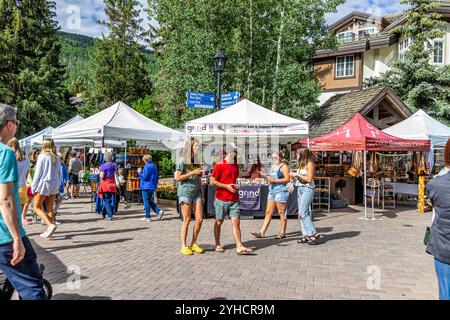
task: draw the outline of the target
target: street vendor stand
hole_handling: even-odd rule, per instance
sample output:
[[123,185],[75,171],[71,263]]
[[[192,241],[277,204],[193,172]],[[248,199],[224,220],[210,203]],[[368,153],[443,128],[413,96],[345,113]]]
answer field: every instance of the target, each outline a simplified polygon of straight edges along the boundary
[[[395,125],[383,130],[386,133],[398,137],[406,139],[430,139],[430,150],[428,159],[430,171],[430,173],[433,172],[433,168],[435,165],[435,151],[439,150],[442,151],[445,147],[446,142],[450,137],[450,127],[447,126],[431,117],[421,109],[420,109],[408,118]],[[443,162],[441,165],[444,166]]]
[[[120,101],[110,107],[76,123],[72,124],[53,130],[52,137],[55,141],[62,141],[78,143],[83,140],[91,143],[96,147],[104,147],[118,142],[125,150],[124,161],[124,167],[127,168],[127,161],[129,150],[127,144],[128,141],[132,141],[141,148],[145,148],[153,150],[169,150],[183,144],[185,138],[185,134],[162,125],[144,116],[127,105],[124,102]],[[134,177],[135,170],[131,167],[137,158],[135,153],[130,156],[131,162],[126,179],[133,181],[128,183],[128,191],[135,192],[139,190],[135,175]]]
[[[185,132],[188,137],[195,137],[201,142],[203,150],[203,163],[210,174],[215,163],[222,160],[214,156],[226,142],[236,144],[238,151],[238,165],[244,165],[241,176],[238,180],[241,216],[264,216],[266,208],[269,185],[262,180],[250,182],[245,171],[248,163],[256,154],[260,155],[262,163],[270,169],[271,153],[283,148],[290,150],[291,143],[297,142],[299,138],[308,136],[309,126],[307,122],[282,115],[254,103],[244,98],[239,103],[201,118],[190,121],[185,124]],[[213,202],[216,189],[208,184],[210,175],[203,177],[203,186],[207,203],[204,207],[206,216],[214,216]],[[298,215],[296,193],[291,193],[287,205],[287,215]]]
[[[424,152],[430,150],[430,140],[412,140],[395,137],[387,134],[370,124],[360,113],[356,113],[349,121],[339,128],[323,136],[309,140],[309,148],[313,151],[332,151],[336,152],[343,151],[358,151],[363,152],[363,159],[364,195],[364,219],[367,219],[367,191],[368,187],[367,182],[367,151],[411,151]],[[374,212],[372,210],[372,219],[375,219]],[[375,188],[379,186],[370,184],[370,186]],[[301,144],[306,144],[308,141],[302,141]]]

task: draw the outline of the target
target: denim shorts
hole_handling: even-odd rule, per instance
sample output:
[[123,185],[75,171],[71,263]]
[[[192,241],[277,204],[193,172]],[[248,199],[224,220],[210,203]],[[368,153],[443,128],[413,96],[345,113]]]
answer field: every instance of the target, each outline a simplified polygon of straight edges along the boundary
[[239,201],[232,202],[224,201],[219,200],[215,198],[214,201],[215,215],[217,220],[224,220],[225,216],[227,216],[230,218],[235,217],[239,218],[240,216],[240,206]]
[[183,203],[192,205],[193,204],[202,203],[203,200],[202,199],[201,195],[197,195],[192,198],[190,197],[178,197],[178,201],[181,206]]
[[268,197],[268,201],[273,201],[281,203],[286,203],[288,200],[289,196],[289,192],[284,190],[282,191],[273,191],[269,190]]

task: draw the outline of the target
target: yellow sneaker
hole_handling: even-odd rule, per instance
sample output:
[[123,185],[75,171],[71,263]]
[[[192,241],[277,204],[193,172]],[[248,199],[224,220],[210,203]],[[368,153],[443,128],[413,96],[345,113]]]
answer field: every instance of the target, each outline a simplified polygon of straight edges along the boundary
[[180,251],[181,254],[186,255],[193,255],[193,254],[192,250],[189,247],[185,246],[187,247],[183,247]]
[[198,253],[200,254],[204,252],[204,249],[202,248],[197,244],[196,244],[191,247],[190,248],[193,252]]

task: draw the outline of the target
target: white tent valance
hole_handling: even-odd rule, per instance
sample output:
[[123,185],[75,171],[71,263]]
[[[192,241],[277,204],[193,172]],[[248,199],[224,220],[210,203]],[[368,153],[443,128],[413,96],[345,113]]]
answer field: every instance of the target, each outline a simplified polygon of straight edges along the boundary
[[165,149],[169,148],[165,143],[170,144],[176,141],[184,141],[185,137],[184,133],[172,129],[164,126],[142,115],[127,105],[120,101],[110,107],[90,117],[76,123],[72,124],[53,130],[52,137],[55,140],[63,139],[70,140],[90,140],[105,145],[107,140],[117,140],[121,141],[136,140],[142,145],[151,144],[157,148]]
[[309,127],[308,122],[288,117],[265,108],[246,99],[243,99],[238,103],[223,110],[211,114],[201,118],[190,121],[185,124],[185,134],[192,136],[200,136],[204,138],[225,135],[223,136],[246,137],[251,139],[263,136],[278,136],[280,142],[297,142],[300,136],[304,136],[309,134]]

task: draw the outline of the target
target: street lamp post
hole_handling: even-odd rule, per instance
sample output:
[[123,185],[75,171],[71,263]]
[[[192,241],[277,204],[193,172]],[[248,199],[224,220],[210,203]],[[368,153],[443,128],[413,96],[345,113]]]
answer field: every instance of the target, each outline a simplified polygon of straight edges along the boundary
[[213,57],[214,63],[214,70],[217,75],[217,88],[216,107],[216,111],[220,111],[220,106],[221,86],[221,73],[223,72],[226,59],[226,57],[222,51],[220,51]]

